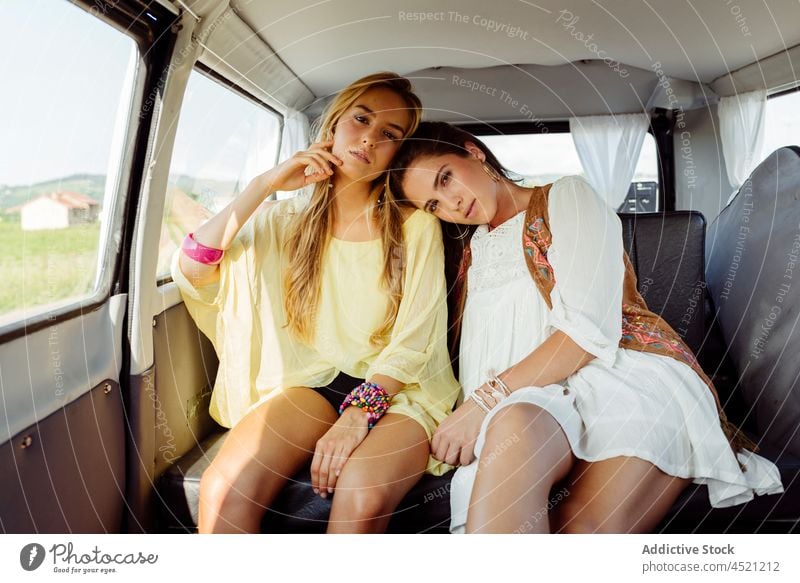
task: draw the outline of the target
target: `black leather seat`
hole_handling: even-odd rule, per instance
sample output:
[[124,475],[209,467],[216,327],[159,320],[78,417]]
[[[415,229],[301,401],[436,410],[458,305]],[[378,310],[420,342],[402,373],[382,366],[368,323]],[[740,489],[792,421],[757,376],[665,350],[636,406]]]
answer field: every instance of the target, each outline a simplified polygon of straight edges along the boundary
[[693,484],[684,491],[661,523],[653,532],[676,533],[786,533],[797,532],[800,527],[800,458],[786,454],[782,449],[768,443],[761,442],[759,454],[775,462],[778,467],[785,490],[782,495],[756,496],[748,503],[726,508],[712,508],[709,503],[707,487]]
[[[767,444],[760,453],[771,459],[781,459],[779,467],[786,490],[785,495],[756,497],[749,503],[729,508],[715,509],[709,505],[707,490],[704,486],[692,485],[684,491],[655,532],[683,533],[688,532],[790,532],[797,527],[800,510],[800,498],[796,494],[800,480],[800,460],[784,454]],[[160,506],[160,530],[167,532],[192,532],[196,530],[200,480],[202,473],[219,450],[226,433],[221,431],[212,435],[178,462],[158,482]],[[263,532],[282,533],[321,533],[325,531],[331,503],[330,499],[324,500],[311,491],[309,471],[305,470],[292,479],[266,514],[262,526]],[[390,523],[389,533],[447,533],[449,524],[449,498],[451,473],[441,477],[425,475],[400,504]]]
[[[161,509],[159,513],[160,530],[167,532],[192,532],[196,530],[200,479],[203,472],[220,449],[227,432],[222,430],[210,436],[181,459],[161,477],[157,485]],[[263,532],[280,533],[321,533],[325,532],[332,499],[323,499],[312,492],[309,472],[307,468],[291,479],[271,508],[266,513],[262,526]],[[390,523],[389,532],[400,533],[433,532],[447,533],[449,524],[449,496],[451,473],[442,477],[424,475],[398,507]]]
[[[705,277],[705,220],[700,213],[688,211],[621,215],[625,245],[638,276],[639,289],[653,311],[660,314],[686,341],[694,351],[707,349],[704,310],[707,300]],[[684,491],[656,532],[787,532],[797,528],[800,506],[796,493],[800,464],[796,451],[791,454],[782,447],[792,440],[780,438],[771,443],[763,442],[763,454],[778,463],[787,491],[783,496],[757,497],[750,503],[727,509],[711,509],[705,486],[693,485]],[[200,476],[219,449],[224,432],[211,436],[184,457],[162,476],[158,484],[161,529],[165,531],[194,531],[197,523],[197,504]],[[331,502],[313,495],[306,470],[293,478],[264,518],[263,530],[270,532],[324,532]],[[442,477],[424,476],[399,506],[390,524],[389,532],[448,532],[450,474]],[[709,289],[718,295],[720,268],[716,264],[709,269]],[[767,181],[770,167],[765,161],[755,173]],[[720,225],[714,229],[715,236],[724,237],[724,230]],[[750,393],[756,406],[761,397],[756,393]],[[793,397],[794,406],[800,406],[796,391]],[[722,328],[730,335],[731,328],[726,325]],[[798,416],[794,415],[795,435]],[[722,223],[731,222],[722,215]],[[796,357],[794,368],[800,367]],[[799,184],[793,192],[800,193]],[[733,212],[730,206],[724,214]],[[800,294],[800,283],[795,289]],[[793,220],[796,229],[799,220]]]
[[660,213],[630,214],[619,214],[622,224],[624,245],[637,275],[639,290],[651,310],[658,314],[672,326],[695,353],[701,348],[705,333],[704,317],[705,271],[704,253],[706,220],[701,213],[693,211],[673,211]]

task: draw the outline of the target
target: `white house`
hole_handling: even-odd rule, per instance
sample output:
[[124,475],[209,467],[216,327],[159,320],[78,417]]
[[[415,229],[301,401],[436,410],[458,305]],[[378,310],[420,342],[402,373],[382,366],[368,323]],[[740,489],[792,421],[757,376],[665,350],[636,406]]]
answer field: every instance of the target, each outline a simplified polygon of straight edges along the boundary
[[21,230],[61,229],[74,225],[95,222],[98,217],[100,205],[97,201],[83,194],[72,192],[53,192],[41,196],[22,205],[20,209]]

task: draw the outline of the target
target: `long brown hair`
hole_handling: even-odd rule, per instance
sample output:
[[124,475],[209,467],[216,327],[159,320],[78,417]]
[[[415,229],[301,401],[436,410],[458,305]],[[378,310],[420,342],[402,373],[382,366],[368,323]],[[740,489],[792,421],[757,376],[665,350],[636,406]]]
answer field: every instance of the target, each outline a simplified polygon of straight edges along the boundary
[[[323,258],[332,233],[335,207],[329,200],[330,177],[315,184],[307,208],[297,216],[287,242],[288,264],[284,277],[285,307],[288,328],[297,338],[310,344],[313,340],[320,293]],[[374,344],[384,344],[396,317],[403,291],[403,269],[405,261],[402,231],[403,216],[398,206],[384,197],[385,177],[383,173],[371,185],[371,199],[375,201],[374,216],[380,230],[384,255],[382,285],[390,300],[385,320],[371,335],[370,342]],[[368,90],[378,87],[390,89],[405,101],[411,117],[411,126],[406,136],[411,135],[419,124],[422,108],[421,103],[407,79],[391,72],[380,72],[361,78],[343,89],[326,109],[318,123],[315,141],[332,140],[335,127],[344,112],[348,109]]]

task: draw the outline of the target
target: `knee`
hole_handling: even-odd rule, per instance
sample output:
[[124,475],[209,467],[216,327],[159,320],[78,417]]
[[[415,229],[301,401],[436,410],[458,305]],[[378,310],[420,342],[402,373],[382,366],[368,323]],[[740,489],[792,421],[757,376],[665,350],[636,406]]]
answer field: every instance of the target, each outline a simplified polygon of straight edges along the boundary
[[221,467],[212,463],[202,474],[200,484],[200,502],[204,507],[219,509],[245,503],[252,503],[256,493],[249,491],[246,481],[238,479]]
[[337,488],[333,503],[337,505],[340,514],[347,520],[359,521],[372,520],[383,517],[391,512],[388,503],[389,499],[383,487],[363,487],[349,490],[342,490]]
[[611,531],[604,531],[601,527],[600,523],[592,518],[584,515],[580,515],[576,517],[573,517],[565,523],[561,524],[559,528],[555,529],[557,533],[566,534],[596,534]]
[[366,476],[357,476],[347,472],[346,465],[337,483],[332,504],[336,506],[338,516],[343,516],[347,520],[371,520],[383,517],[392,512],[391,503],[391,491],[388,485],[367,485]]
[[611,516],[603,515],[597,512],[588,504],[582,504],[568,503],[557,509],[551,518],[551,528],[553,532],[564,534],[600,534],[617,533],[622,532]]
[[559,431],[560,427],[550,414],[538,406],[527,403],[517,403],[503,408],[492,418],[488,424],[486,432],[486,446],[509,448],[518,442],[529,445],[545,443],[549,443],[549,439],[555,431]]
[[487,434],[493,434],[497,436],[505,436],[523,433],[530,433],[538,431],[542,428],[543,422],[550,415],[538,406],[528,403],[517,403],[505,407],[498,411],[490,421],[487,427]]
[[212,464],[203,473],[201,477],[199,494],[201,504],[206,506],[221,507],[232,485]]
[[222,507],[230,492],[234,490],[232,481],[217,468],[212,463],[203,473],[200,479],[200,502],[205,506],[212,506],[216,508]]

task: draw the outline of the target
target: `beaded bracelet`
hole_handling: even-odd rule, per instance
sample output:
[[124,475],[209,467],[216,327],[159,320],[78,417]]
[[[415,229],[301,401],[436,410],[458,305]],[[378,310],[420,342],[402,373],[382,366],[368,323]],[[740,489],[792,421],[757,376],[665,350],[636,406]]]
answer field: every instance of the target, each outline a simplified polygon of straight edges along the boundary
[[340,416],[348,406],[355,406],[368,413],[368,426],[371,430],[377,421],[382,417],[389,408],[392,398],[383,387],[375,383],[366,381],[351,391],[339,407]]

